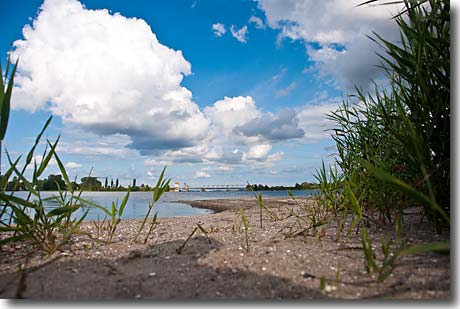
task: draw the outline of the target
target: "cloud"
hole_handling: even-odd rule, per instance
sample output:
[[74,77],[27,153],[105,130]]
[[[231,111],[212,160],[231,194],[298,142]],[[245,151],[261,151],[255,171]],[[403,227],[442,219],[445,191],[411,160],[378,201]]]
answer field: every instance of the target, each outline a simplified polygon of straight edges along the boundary
[[265,29],[266,27],[266,26],[262,20],[262,19],[254,15],[249,18],[249,23],[254,23],[256,28],[259,29]]
[[67,162],[65,166],[70,169],[80,168],[82,165],[76,162],[68,161],[70,162]]
[[27,25],[23,28],[24,39],[14,42],[13,58],[21,57],[14,93],[12,108],[33,111],[40,109],[50,110],[53,114],[61,116],[64,123],[73,124],[92,132],[105,135],[120,133],[129,136],[132,142],[131,146],[146,154],[158,149],[178,149],[194,145],[207,136],[209,123],[199,108],[192,100],[192,93],[181,85],[183,77],[191,73],[191,65],[183,56],[181,51],[176,51],[160,43],[148,24],[143,19],[127,18],[117,13],[111,14],[106,10],[88,10],[77,0],[46,0],[41,7],[38,15],[31,26]]
[[240,43],[246,43],[247,41],[247,37],[248,29],[246,25],[241,28],[238,31],[233,24],[230,28],[231,33],[233,37],[237,39]]
[[256,145],[252,146],[249,150],[245,155],[245,159],[261,159],[266,158],[269,152],[272,148],[273,147],[269,144],[259,144],[261,145]]
[[297,118],[299,121],[299,127],[303,129],[305,133],[303,140],[310,144],[325,139],[330,139],[331,131],[330,131],[334,126],[334,121],[327,119],[326,115],[331,113],[333,111],[337,110],[342,101],[340,97],[326,98],[320,102],[310,102],[299,109],[297,114]]
[[287,96],[297,87],[297,83],[295,82],[293,82],[288,85],[288,86],[277,91],[276,94],[277,97],[283,97]]
[[217,166],[212,169],[216,171],[229,172],[234,170],[234,168],[230,166],[220,165],[222,166]]
[[279,39],[287,38],[304,42],[307,47],[308,56],[316,62],[318,71],[322,77],[331,77],[335,79],[337,86],[351,87],[355,84],[366,86],[372,78],[376,78],[380,72],[375,66],[380,63],[375,53],[377,46],[365,35],[371,35],[374,30],[388,40],[395,41],[399,38],[398,28],[391,16],[400,9],[400,5],[374,6],[357,6],[362,0],[333,0],[329,1],[297,0],[278,1],[274,0],[258,0],[259,7],[265,14],[267,23],[271,28],[280,30]]
[[267,113],[242,125],[235,127],[234,132],[241,135],[254,137],[258,136],[270,141],[277,141],[303,137],[305,133],[299,126],[299,122],[296,113],[293,109],[283,109],[277,116],[270,113]]
[[57,147],[58,153],[62,153],[76,155],[80,155],[86,157],[99,157],[132,158],[139,155],[139,152],[129,147],[132,141],[130,137],[126,135],[120,134],[107,135],[103,137],[91,132],[84,131],[73,126],[63,128],[62,133],[63,137]]
[[[148,24],[142,19],[124,17],[118,13],[113,14],[107,10],[87,10],[78,0],[45,0],[32,24],[23,27],[23,39],[14,42],[13,59],[20,57],[12,108],[30,111],[47,110],[61,117],[65,128],[70,128],[72,138],[64,140],[58,146],[59,152],[90,157],[98,156],[119,158],[149,156],[158,162],[177,163],[207,163],[211,162],[227,165],[244,164],[253,160],[255,164],[274,162],[282,155],[267,153],[262,157],[255,157],[255,145],[270,144],[301,134],[292,116],[285,113],[273,114],[260,111],[252,97],[226,97],[201,110],[193,100],[191,91],[181,85],[183,78],[191,73],[191,65],[183,56],[181,51],[174,50],[160,43]],[[271,131],[265,135],[253,130],[248,123],[267,120]],[[231,26],[232,35],[242,43],[246,43],[247,25],[237,30]],[[155,165],[149,160],[146,165]],[[219,26],[213,27],[217,30],[222,30]],[[233,129],[240,128],[238,132]]]
[[217,37],[219,37],[223,36],[226,32],[225,25],[220,23],[216,23],[212,25],[212,30],[214,31],[214,35]]
[[197,171],[195,174],[195,178],[207,178],[211,177],[210,175],[203,171]]
[[262,113],[257,107],[255,102],[252,97],[248,96],[245,97],[241,96],[236,97],[224,97],[224,99],[216,101],[212,106],[209,106],[204,109],[204,113],[211,123],[211,131],[213,135],[213,138],[220,139],[224,138],[227,142],[237,141],[244,142],[240,138],[233,133],[233,129],[238,126],[244,124],[253,119],[260,117]]

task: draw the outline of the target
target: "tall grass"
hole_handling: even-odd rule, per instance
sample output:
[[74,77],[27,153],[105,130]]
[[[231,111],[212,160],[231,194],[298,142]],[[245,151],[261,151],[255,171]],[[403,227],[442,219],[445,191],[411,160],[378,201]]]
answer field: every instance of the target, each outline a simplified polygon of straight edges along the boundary
[[[17,169],[21,157],[13,161],[7,151],[6,152],[10,167],[1,177],[0,184],[0,199],[2,203],[1,215],[9,214],[9,220],[3,218],[0,222],[0,232],[6,232],[0,241],[0,245],[22,241],[29,241],[34,245],[50,254],[57,250],[70,239],[71,235],[81,233],[79,226],[86,216],[87,212],[80,216],[75,218],[74,214],[84,205],[84,201],[81,197],[81,191],[74,190],[65,168],[55,150],[58,143],[59,138],[53,143],[47,140],[47,146],[43,153],[43,160],[38,164],[34,160],[31,180],[26,177],[26,169],[31,164],[35,149],[39,143],[42,135],[51,121],[51,116],[46,123],[28,154],[21,170]],[[58,194],[44,199],[36,188],[37,179],[46,169],[50,161],[54,157],[66,183],[66,188],[58,188]],[[6,185],[11,176],[16,176],[16,183],[22,182],[28,191],[27,197],[21,198],[15,195],[15,189],[7,192]],[[51,200],[60,206],[48,212],[44,204]]]
[[[373,92],[365,93],[359,89],[350,98],[345,100],[340,108],[328,116],[337,124],[332,136],[336,143],[338,154],[337,162],[343,174],[344,183],[352,187],[354,194],[359,197],[359,204],[368,216],[377,214],[387,222],[391,222],[408,205],[421,205],[427,217],[439,228],[449,226],[450,200],[450,8],[448,1],[437,1],[431,0],[420,6],[418,1],[405,1],[406,13],[395,19],[400,28],[400,43],[391,43],[375,33],[372,39],[382,47],[383,51],[380,55],[382,62],[381,66],[385,71],[390,84],[388,90],[375,85]],[[321,184],[326,184],[324,177],[320,177]],[[323,186],[322,190],[325,194],[328,188]]]
[[[404,242],[395,243],[389,238],[382,239],[381,248],[383,259],[379,264],[375,259],[375,253],[366,229],[373,223],[392,223],[395,227],[394,237],[398,240],[403,208],[410,206],[422,207],[424,214],[437,230],[449,227],[450,223],[450,5],[448,0],[433,0],[423,1],[407,0],[403,11],[394,18],[400,29],[400,41],[396,43],[389,42],[376,33],[370,38],[383,49],[379,55],[383,69],[389,82],[389,87],[382,87],[375,83],[372,91],[366,92],[357,88],[354,94],[343,100],[342,106],[327,116],[336,123],[332,135],[337,147],[337,163],[341,175],[332,170],[327,171],[324,165],[317,173],[321,192],[320,203],[331,211],[341,231],[347,223],[350,230],[360,227],[366,270],[378,273],[379,281],[383,281],[393,270],[397,255],[428,251],[449,252],[449,243],[426,244],[415,248],[404,248]],[[351,215],[351,223],[345,220]]]

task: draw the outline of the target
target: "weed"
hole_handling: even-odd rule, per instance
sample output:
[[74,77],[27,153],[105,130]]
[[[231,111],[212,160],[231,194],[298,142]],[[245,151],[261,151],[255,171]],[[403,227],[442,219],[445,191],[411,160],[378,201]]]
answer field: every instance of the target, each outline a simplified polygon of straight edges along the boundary
[[240,209],[241,219],[242,224],[243,224],[245,239],[246,246],[245,247],[247,253],[249,253],[250,249],[249,238],[248,234],[249,228],[249,224],[246,217],[245,213],[243,209]]
[[[170,179],[164,179],[164,174],[166,169],[166,165],[162,171],[154,189],[153,197],[152,201],[149,205],[148,209],[144,218],[142,222],[134,239],[134,242],[136,242],[142,231],[149,217],[150,213],[154,206],[154,205],[169,188]],[[156,223],[156,214],[154,219],[153,219],[148,232],[145,239],[148,239],[155,223]]]
[[207,239],[209,243],[211,243],[211,239],[208,236],[208,232],[202,227],[200,223],[197,223],[197,225],[189,235],[182,245],[178,248],[176,249],[176,253],[179,254],[181,254],[183,249],[188,242],[198,230],[202,232],[205,236]]
[[263,211],[265,211],[269,216],[271,220],[275,221],[279,220],[278,216],[272,211],[264,205],[262,197],[262,196],[261,192],[255,193],[252,186],[248,181],[247,189],[248,188],[253,192],[259,208],[259,216],[260,228],[263,228],[263,222],[262,224],[263,216]]

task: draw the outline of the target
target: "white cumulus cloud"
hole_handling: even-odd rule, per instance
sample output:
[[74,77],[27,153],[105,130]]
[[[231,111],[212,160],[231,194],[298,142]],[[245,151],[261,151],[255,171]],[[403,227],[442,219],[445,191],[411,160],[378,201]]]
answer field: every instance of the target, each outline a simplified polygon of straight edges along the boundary
[[338,109],[342,101],[341,97],[335,97],[331,98],[325,98],[316,102],[311,102],[305,105],[298,110],[299,127],[305,131],[304,141],[308,143],[313,143],[323,139],[328,139],[333,132],[329,131],[334,127],[335,123],[327,118],[326,115]]
[[14,93],[12,108],[33,111],[40,109],[48,109],[55,114],[61,116],[64,122],[76,124],[87,130],[101,134],[125,134],[131,137],[133,147],[144,153],[148,153],[155,149],[187,147],[204,138],[208,133],[208,122],[198,107],[192,100],[192,93],[181,85],[183,76],[191,73],[191,65],[183,56],[181,51],[176,51],[160,43],[148,24],[143,19],[127,18],[117,13],[112,14],[105,10],[88,10],[77,0],[45,0],[32,26],[26,25],[23,30],[24,39],[14,42],[13,58],[21,57]]
[[[273,163],[282,158],[283,153],[270,153],[273,143],[302,136],[303,132],[299,127],[299,122],[292,111],[284,110],[277,114],[262,112],[251,96],[226,97],[201,110],[193,100],[191,91],[181,85],[183,78],[191,73],[191,65],[183,56],[181,51],[172,49],[160,43],[148,24],[142,19],[124,17],[118,13],[113,14],[107,10],[89,10],[76,0],[45,0],[32,24],[23,27],[23,38],[14,42],[13,59],[20,57],[12,108],[30,111],[47,110],[61,117],[67,129],[76,130],[70,139],[64,140],[58,146],[60,152],[87,156],[128,157],[151,156],[142,158],[147,166],[155,166],[161,163],[216,163],[225,167],[250,163],[258,164]],[[247,25],[237,30],[233,25],[230,30],[235,38],[242,43],[246,43]],[[212,29],[223,35],[225,28],[224,24],[214,24]],[[267,135],[260,132],[259,127],[269,128]],[[77,168],[76,164],[69,162],[69,168]],[[259,24],[257,18],[250,21]],[[280,135],[281,130],[289,134]]]
[[288,0],[284,1],[270,0],[258,0],[260,9],[265,13],[267,24],[272,28],[281,30],[279,39],[288,38],[304,42],[307,47],[308,56],[317,63],[317,69],[322,76],[329,76],[334,78],[338,86],[345,86],[349,87],[355,84],[366,86],[372,78],[378,77],[379,71],[375,66],[380,62],[375,53],[378,46],[365,36],[371,35],[374,30],[386,39],[396,41],[399,34],[396,22],[390,18],[400,9],[400,5],[370,6],[356,6],[365,1],[359,0],[330,0],[326,1],[304,0]]
[[216,101],[213,105],[205,108],[204,112],[207,118],[211,121],[212,131],[216,136],[224,136],[228,141],[228,138],[232,138],[234,128],[262,115],[262,112],[257,107],[255,102],[252,97],[248,96],[245,97],[241,96],[236,97],[224,97],[224,99]]
[[259,145],[255,145],[251,147],[245,155],[245,159],[261,159],[266,158],[269,152],[272,148],[273,147],[269,144],[261,144]]

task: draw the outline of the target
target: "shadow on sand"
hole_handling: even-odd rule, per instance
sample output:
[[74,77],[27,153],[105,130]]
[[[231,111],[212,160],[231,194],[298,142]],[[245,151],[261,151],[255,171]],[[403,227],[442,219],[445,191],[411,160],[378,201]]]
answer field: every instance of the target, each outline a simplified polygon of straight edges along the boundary
[[[318,290],[313,290],[294,284],[288,280],[271,275],[226,268],[214,268],[200,264],[200,259],[214,249],[220,248],[221,244],[213,239],[210,245],[206,238],[200,236],[191,239],[180,255],[175,250],[182,245],[182,241],[167,242],[148,247],[142,251],[136,250],[130,252],[129,256],[118,259],[92,259],[65,261],[54,261],[38,269],[30,269],[26,271],[25,286],[22,297],[29,299],[54,300],[103,300],[126,299],[184,300],[189,299],[213,300],[219,299],[318,299],[327,297]],[[0,275],[0,298],[14,298],[21,274],[16,272]]]

